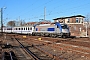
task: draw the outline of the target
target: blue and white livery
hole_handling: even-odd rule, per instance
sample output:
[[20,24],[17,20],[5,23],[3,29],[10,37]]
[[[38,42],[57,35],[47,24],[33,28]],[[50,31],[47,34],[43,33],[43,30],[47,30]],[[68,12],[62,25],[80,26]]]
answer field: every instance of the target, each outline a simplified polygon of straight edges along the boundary
[[69,37],[70,35],[70,33],[68,25],[66,24],[61,23],[61,24],[58,22],[54,23],[56,24],[43,24],[37,25],[34,27],[34,31],[33,31],[32,35],[40,36],[44,36],[57,37]]

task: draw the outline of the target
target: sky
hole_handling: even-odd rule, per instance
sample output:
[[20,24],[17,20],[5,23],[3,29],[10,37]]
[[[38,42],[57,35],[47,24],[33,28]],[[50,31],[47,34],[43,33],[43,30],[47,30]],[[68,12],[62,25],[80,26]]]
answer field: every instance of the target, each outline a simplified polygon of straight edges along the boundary
[[[85,15],[90,14],[90,0],[0,0],[0,8],[3,8],[3,22],[6,24],[8,21],[15,20],[15,21],[24,20],[26,22],[37,22],[41,20],[42,19],[44,19],[44,14],[45,16],[45,20],[51,20],[49,21],[53,22],[53,19],[56,18],[70,16],[76,15],[80,15],[87,16]],[[4,9],[4,7],[5,7],[7,8]]]

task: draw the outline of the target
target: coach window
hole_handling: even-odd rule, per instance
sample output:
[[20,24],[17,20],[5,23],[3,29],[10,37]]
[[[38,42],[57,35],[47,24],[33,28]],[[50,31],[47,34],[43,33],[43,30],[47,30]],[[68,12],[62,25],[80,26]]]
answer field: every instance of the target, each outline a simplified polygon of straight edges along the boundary
[[78,17],[77,19],[76,17],[76,23],[80,22],[79,21]]
[[18,28],[17,29],[18,31]]
[[23,30],[23,28],[20,29]]
[[29,26],[28,29],[29,31]]
[[25,31],[25,28],[24,29]]
[[26,29],[27,31],[27,26]]
[[32,28],[29,29],[32,30]]
[[20,28],[19,29],[20,31]]
[[17,31],[17,28],[16,29]]

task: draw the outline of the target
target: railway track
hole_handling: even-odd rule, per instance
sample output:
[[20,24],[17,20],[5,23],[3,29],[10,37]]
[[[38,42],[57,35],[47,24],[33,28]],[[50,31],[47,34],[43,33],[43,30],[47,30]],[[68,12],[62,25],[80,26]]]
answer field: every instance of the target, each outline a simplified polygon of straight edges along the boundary
[[[74,51],[75,52],[77,52],[82,53],[86,55],[86,54],[89,55],[90,55],[90,41],[88,42],[83,41],[79,40],[72,40],[74,39],[70,40],[66,39],[63,39],[59,40],[56,41],[54,39],[53,41],[49,40],[51,41],[43,40],[42,41],[48,44],[49,43],[54,44],[53,45],[54,47],[61,48]],[[49,44],[49,45],[50,45],[51,44]]]
[[25,46],[21,43],[19,41],[17,38],[15,38],[19,43],[23,49],[24,48],[35,60],[39,60],[39,58],[32,53],[28,48],[24,47]]
[[[20,42],[19,38],[14,38],[16,37],[9,35],[11,36],[7,35],[6,38],[6,42],[5,43],[9,42],[7,43],[9,44],[6,44],[2,45],[3,51],[3,60],[7,59],[8,60],[16,60],[14,59],[13,58],[13,57],[11,53],[13,52],[9,50],[11,50],[15,49],[15,51],[18,47],[18,49],[15,53],[16,55],[18,60],[19,55],[18,57],[17,55],[19,54],[18,50],[19,52],[19,49],[22,49],[24,54],[25,55],[25,54],[31,57],[29,58],[32,60],[44,60],[42,59],[47,60],[52,60],[53,58],[54,57],[50,57],[47,53],[46,55],[42,49],[42,51],[34,46],[25,46]],[[32,51],[30,50],[31,48],[32,50]],[[33,50],[35,52],[32,52]],[[25,60],[27,60],[26,58]],[[18,42],[18,43],[17,44],[17,42]],[[4,52],[4,50],[5,50],[5,51]],[[9,52],[6,52],[7,51]],[[26,53],[24,53],[24,52],[25,52]],[[15,56],[15,58],[16,58],[16,57]],[[20,58],[19,57],[19,59],[20,59]],[[17,54],[17,53],[18,53],[18,54]]]
[[[47,60],[51,60],[55,59],[60,60],[66,60],[64,59],[68,60],[72,59],[70,60],[89,60],[90,58],[90,49],[87,47],[83,45],[83,43],[84,39],[83,41],[79,40],[71,39],[72,38],[65,39],[59,38],[61,39],[53,38],[46,38],[48,37],[43,38],[40,40],[37,39],[40,37],[36,37],[28,36],[26,39],[25,37],[22,41],[22,37],[20,38],[16,38],[14,37],[12,38],[15,42],[17,39],[20,44],[21,49],[25,50],[25,52],[26,52],[30,55],[35,56],[34,58],[33,56],[33,60],[35,60],[35,59],[38,60],[43,60],[43,59]],[[90,42],[84,42],[86,44]],[[87,39],[86,41],[88,41]],[[76,43],[78,44],[75,44]]]
[[[15,38],[19,43],[21,47],[25,49],[25,51],[27,51],[34,59],[35,60],[43,60],[41,59],[48,60],[52,60],[53,58],[54,57],[50,57],[48,54],[50,53],[46,54],[45,55],[44,51],[37,48],[33,46],[29,47],[25,47],[17,38]],[[34,52],[33,53],[33,51],[34,51]],[[52,56],[53,56],[53,55],[52,54]]]
[[12,51],[8,52],[5,52],[4,51],[2,60],[18,60],[16,56],[15,57],[15,53]]
[[[87,46],[90,46],[88,43],[90,42],[84,42],[84,39],[82,42],[81,40],[77,41],[78,40],[74,41],[76,40],[73,41],[73,39],[68,40],[70,39],[66,40],[68,39],[63,39],[59,40],[61,39],[57,40],[58,39],[55,40],[51,38],[53,40],[51,40],[48,38],[42,38],[42,40],[40,41],[37,39],[33,39],[34,41],[35,43],[35,41],[39,44],[41,44],[42,41],[42,44],[47,44],[45,45],[49,47],[50,46],[51,46],[50,49],[51,47],[62,50],[66,50],[66,52],[64,53],[70,52],[68,51],[73,52],[76,54],[81,55],[81,57],[85,57],[86,59],[84,60],[86,60],[90,59],[90,58],[86,58],[89,57],[90,57],[90,48]],[[73,57],[72,59],[74,60]],[[55,55],[57,55],[56,53]],[[87,39],[87,41],[88,41],[88,40]],[[57,43],[57,41],[58,41],[58,42]],[[77,44],[76,45],[76,43],[77,43]],[[84,44],[85,44],[85,45],[84,46]],[[48,48],[47,47],[47,49],[48,49]],[[63,53],[62,54],[63,56]],[[68,59],[68,58],[67,57],[67,59]]]

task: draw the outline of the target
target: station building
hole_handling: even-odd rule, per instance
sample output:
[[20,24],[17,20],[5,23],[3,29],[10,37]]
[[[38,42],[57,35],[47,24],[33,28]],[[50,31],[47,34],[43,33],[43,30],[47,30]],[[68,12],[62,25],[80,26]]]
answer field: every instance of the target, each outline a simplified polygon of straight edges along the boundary
[[87,23],[84,22],[85,18],[85,16],[80,15],[76,15],[76,16],[62,17],[57,18],[53,19],[55,23],[56,22],[59,21],[61,23],[65,23],[69,25],[70,31],[72,36],[85,36],[90,35],[89,32],[89,28],[88,30],[87,26],[88,28]]

